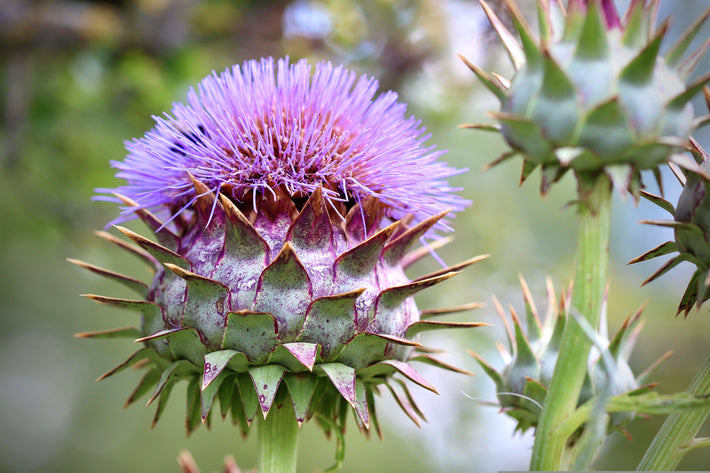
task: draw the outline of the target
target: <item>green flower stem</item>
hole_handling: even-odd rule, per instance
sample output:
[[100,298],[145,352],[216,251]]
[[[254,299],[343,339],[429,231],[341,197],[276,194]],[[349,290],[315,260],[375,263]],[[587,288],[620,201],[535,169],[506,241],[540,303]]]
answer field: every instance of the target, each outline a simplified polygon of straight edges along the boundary
[[[592,327],[598,327],[607,276],[611,215],[611,184],[606,176],[592,177],[579,174],[579,186],[577,258],[572,300],[572,307],[585,317]],[[569,457],[566,447],[567,438],[554,431],[575,410],[587,368],[587,362],[592,343],[577,323],[567,323],[564,331],[558,360],[545,400],[545,405],[537,428],[531,463],[531,471],[553,471],[567,468],[566,461]]]
[[266,419],[259,418],[258,435],[257,469],[258,473],[296,473],[298,439],[299,429],[293,411],[286,406],[279,408],[275,406],[270,410]]
[[[687,452],[701,445],[706,444],[705,439],[695,439],[696,435],[710,413],[710,408],[701,408],[670,414],[664,423],[649,447],[636,470],[645,471],[674,470]],[[708,358],[689,386],[687,392],[694,395],[705,395],[710,394],[710,358]]]

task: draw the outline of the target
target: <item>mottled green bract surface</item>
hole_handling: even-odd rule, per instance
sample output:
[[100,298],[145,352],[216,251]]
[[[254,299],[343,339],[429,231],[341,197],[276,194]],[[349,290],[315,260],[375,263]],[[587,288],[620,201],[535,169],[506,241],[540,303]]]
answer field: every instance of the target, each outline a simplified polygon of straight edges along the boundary
[[[392,8],[390,2],[338,2],[322,2],[335,19],[326,39],[283,35],[283,9],[293,2],[211,1],[171,13],[178,23],[167,22],[160,2],[114,2],[98,4],[102,15],[76,16],[98,22],[98,27],[74,33],[46,27],[44,36],[18,34],[16,29],[0,28],[0,106],[3,123],[0,127],[0,356],[0,471],[76,473],[177,472],[177,455],[187,447],[204,473],[219,471],[223,456],[231,452],[245,469],[255,465],[256,435],[243,442],[230,422],[215,422],[211,431],[201,428],[189,438],[184,437],[185,393],[177,388],[157,428],[149,430],[154,409],[120,407],[135,385],[137,374],[127,371],[99,384],[91,381],[138,349],[123,340],[76,340],[73,333],[133,325],[133,313],[96,305],[76,295],[85,292],[132,297],[132,293],[67,263],[65,257],[76,257],[144,279],[150,277],[142,263],[106,246],[90,232],[115,217],[115,206],[90,202],[94,187],[119,185],[107,161],[124,157],[123,139],[141,134],[153,124],[149,114],[166,110],[209,71],[263,55],[326,58],[378,77],[383,88],[396,90],[447,154],[450,165],[472,171],[452,180],[475,205],[456,217],[457,239],[438,253],[449,263],[480,253],[491,253],[490,259],[416,300],[421,309],[483,300],[490,306],[475,312],[475,319],[497,323],[489,298],[492,293],[522,312],[517,275],[523,273],[536,299],[544,294],[544,274],[550,274],[558,287],[565,285],[572,268],[574,212],[560,210],[574,192],[572,180],[564,177],[543,201],[533,182],[518,188],[519,167],[511,163],[481,174],[480,168],[506,149],[500,137],[457,129],[458,123],[488,120],[484,112],[494,107],[490,96],[455,57],[455,52],[483,59],[492,65],[505,63],[502,51],[488,46],[489,33],[477,30],[485,21],[479,8],[446,2],[414,1]],[[401,413],[385,414],[384,441],[364,439],[354,427],[346,435],[348,451],[342,472],[489,472],[527,469],[530,438],[511,437],[514,426],[492,408],[477,406],[478,400],[494,400],[493,386],[465,353],[468,348],[497,359],[492,340],[503,339],[498,326],[487,334],[462,331],[446,335],[448,360],[479,374],[472,379],[449,373],[432,379],[442,395],[425,394],[418,400],[429,422],[419,429]],[[646,326],[630,365],[641,370],[669,348],[677,351],[657,372],[660,393],[683,390],[706,356],[710,319],[706,310],[685,319],[672,317],[693,268],[682,265],[642,290],[637,286],[659,266],[651,261],[626,268],[625,263],[648,249],[671,239],[673,231],[638,225],[637,220],[668,218],[643,201],[636,210],[630,202],[617,201],[612,244],[610,307],[616,307],[609,324],[614,327],[646,300]],[[634,469],[661,419],[637,419],[629,426],[634,442],[613,434],[596,469]],[[299,471],[309,472],[331,464],[335,446],[313,425],[307,425],[301,440]],[[708,3],[704,0],[686,0],[676,12],[668,37],[676,37]],[[689,453],[679,469],[707,469],[710,451]],[[430,259],[412,267],[410,277],[440,268]],[[679,189],[672,178],[666,180],[667,199],[676,200]],[[426,344],[443,347],[442,339],[421,335]],[[138,222],[129,227],[145,234],[145,227]],[[705,132],[697,137],[707,146],[710,136]],[[52,2],[52,8],[66,8],[65,2]],[[15,11],[4,1],[0,10]],[[710,56],[700,62],[706,71]]]

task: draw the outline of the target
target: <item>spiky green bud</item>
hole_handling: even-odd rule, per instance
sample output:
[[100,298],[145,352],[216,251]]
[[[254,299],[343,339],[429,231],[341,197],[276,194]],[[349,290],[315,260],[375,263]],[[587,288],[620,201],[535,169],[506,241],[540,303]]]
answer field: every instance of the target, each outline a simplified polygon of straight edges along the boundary
[[[686,317],[694,306],[698,308],[710,298],[710,196],[707,191],[710,180],[710,155],[692,139],[691,153],[697,165],[691,170],[672,167],[676,176],[683,185],[676,207],[662,197],[645,192],[642,195],[668,212],[674,220],[664,220],[644,221],[643,223],[672,228],[674,232],[674,241],[668,241],[632,260],[629,265],[674,253],[678,253],[665,263],[643,283],[644,285],[658,278],[684,261],[691,262],[696,268],[680,301],[677,313],[685,312]],[[710,90],[707,95],[710,103]]]
[[491,114],[500,124],[496,127],[484,125],[464,125],[468,127],[499,130],[512,149],[491,164],[496,164],[516,155],[522,155],[524,160],[522,182],[538,167],[542,168],[542,194],[570,168],[579,175],[605,173],[619,190],[637,195],[641,186],[640,170],[651,169],[674,158],[687,143],[689,134],[708,117],[695,118],[690,99],[710,80],[709,74],[686,86],[685,82],[696,65],[708,42],[686,59],[682,59],[689,44],[710,14],[709,8],[663,56],[658,54],[668,25],[655,26],[658,2],[633,1],[623,19],[619,19],[612,1],[603,0],[570,0],[566,12],[560,1],[538,0],[539,39],[535,38],[529,25],[513,0],[506,1],[520,40],[519,44],[484,0],[479,0],[507,51],[516,70],[511,81],[487,72],[463,59],[477,76],[501,101],[501,110]]
[[[512,327],[501,305],[494,299],[495,306],[508,335],[509,351],[499,346],[505,365],[499,372],[476,353],[471,353],[488,376],[495,382],[498,402],[504,412],[517,421],[516,430],[524,431],[536,426],[545,403],[545,398],[559,354],[561,339],[566,324],[575,322],[569,321],[570,291],[557,302],[552,282],[547,282],[547,310],[543,321],[539,315],[527,285],[521,277],[526,313],[524,330],[520,319],[511,306]],[[601,365],[599,353],[596,349],[590,354],[588,371],[577,405],[585,403],[595,396],[600,386],[610,386],[611,395],[637,392],[648,371],[636,378],[627,362],[640,329],[640,311],[627,318],[615,336],[609,341],[606,325],[606,303],[605,299],[598,334],[599,339],[607,342],[607,349],[614,361],[614,373],[608,380],[609,374]],[[633,413],[622,412],[611,415],[609,427],[618,429],[633,418]]]

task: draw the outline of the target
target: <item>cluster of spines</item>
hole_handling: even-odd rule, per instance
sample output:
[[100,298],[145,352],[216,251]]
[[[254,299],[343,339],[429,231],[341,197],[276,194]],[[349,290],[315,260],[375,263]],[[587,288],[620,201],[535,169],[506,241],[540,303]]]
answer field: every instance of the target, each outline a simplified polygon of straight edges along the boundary
[[[532,30],[514,0],[504,0],[512,15],[513,24],[520,37],[520,44],[484,0],[479,0],[490,22],[500,39],[516,71],[525,67],[539,70],[542,77],[541,93],[569,97],[575,102],[575,86],[553,58],[547,47],[557,31],[562,31],[562,41],[577,41],[577,54],[595,57],[603,56],[608,47],[606,38],[608,29],[600,1],[594,0],[587,4],[588,14],[581,15],[579,1],[572,0],[567,11],[559,0],[537,0],[540,45],[536,43]],[[514,131],[516,136],[530,136],[519,147],[534,146],[536,149],[525,149],[525,154],[537,159],[524,158],[520,181],[521,185],[539,165],[542,169],[541,193],[545,195],[551,186],[565,174],[570,163],[576,160],[578,166],[585,158],[586,151],[582,148],[565,146],[554,147],[555,137],[548,137],[550,142],[539,139],[546,134],[532,121],[514,112],[489,112],[492,117]],[[643,84],[651,80],[661,44],[668,27],[668,20],[655,28],[660,0],[637,0],[632,2],[621,23],[623,27],[622,45],[629,47],[641,47],[641,52],[621,70],[621,79],[636,84]],[[710,15],[710,8],[693,22],[663,56],[666,66],[675,69],[682,79],[687,80],[710,45],[710,37],[683,60],[688,47]],[[639,170],[632,165],[607,165],[602,170],[622,193],[629,191],[638,198],[641,185]],[[589,112],[585,123],[598,123],[606,128],[625,129],[625,124],[608,126],[610,117],[621,117],[626,115],[618,96],[601,103]],[[495,73],[489,73],[460,56],[465,63],[488,89],[493,92],[502,104],[506,102],[511,84],[509,80]],[[661,136],[656,142],[642,144],[649,149],[659,147],[674,151],[670,160],[695,171],[697,165],[677,150],[687,147],[687,141]],[[678,113],[710,80],[709,74],[693,82],[681,93],[669,100],[665,107],[668,113]],[[501,133],[501,124],[466,124],[461,127]],[[504,153],[483,169],[488,169],[522,153],[517,148]],[[695,118],[692,125],[694,129],[710,121],[710,114]],[[660,186],[660,172],[654,167],[654,175]],[[582,30],[578,38],[572,38],[570,32]],[[576,122],[577,118],[567,121],[568,125]]]
[[[571,298],[571,286],[557,303],[553,283],[547,279],[547,312],[542,322],[525,280],[521,276],[520,281],[522,288],[526,314],[526,330],[522,325],[519,317],[513,307],[509,307],[512,327],[501,304],[494,297],[493,301],[498,315],[505,328],[509,349],[498,343],[497,347],[505,366],[500,372],[474,351],[469,351],[484,371],[495,383],[499,402],[491,405],[501,406],[501,411],[509,415],[518,422],[514,430],[523,432],[536,425],[547,394],[546,384],[550,382],[558,355],[564,328],[570,321],[568,316]],[[641,317],[642,308],[627,317],[606,347],[615,362],[628,359],[642,328]],[[642,385],[655,368],[672,354],[667,352],[634,379],[637,388],[627,394],[641,394],[652,388],[655,384]],[[603,341],[607,341],[606,302],[607,298],[605,293],[599,330],[599,335]],[[595,392],[588,374],[580,399],[580,404],[588,400]]]
[[[140,257],[162,278],[154,278],[154,284],[164,284],[167,277],[178,291],[165,297],[176,299],[184,311],[180,316],[149,300],[132,300],[86,295],[97,302],[138,311],[143,315],[143,327],[79,334],[83,337],[111,338],[128,337],[147,345],[99,379],[103,379],[132,365],[149,365],[149,369],[127,401],[127,405],[153,390],[148,402],[159,401],[153,424],[160,418],[175,381],[189,380],[187,428],[191,432],[201,421],[207,424],[215,399],[219,397],[223,418],[229,411],[245,433],[259,410],[265,417],[273,405],[290,399],[299,425],[317,413],[340,422],[350,406],[356,412],[355,419],[362,430],[368,431],[372,423],[379,432],[372,396],[383,382],[409,417],[418,424],[422,416],[405,383],[392,375],[399,374],[427,389],[437,391],[408,364],[414,360],[455,371],[462,371],[435,358],[414,339],[419,332],[438,329],[476,327],[486,324],[429,320],[431,316],[477,308],[478,304],[421,312],[421,319],[408,325],[404,333],[389,333],[386,311],[403,303],[419,291],[443,281],[484,257],[478,257],[403,284],[387,288],[372,296],[368,324],[358,323],[354,313],[363,291],[356,282],[372,273],[376,264],[409,266],[425,253],[408,249],[444,215],[436,215],[410,228],[403,222],[395,222],[339,255],[331,268],[339,283],[349,287],[342,293],[314,298],[310,277],[297,255],[307,255],[312,238],[324,242],[308,228],[326,228],[315,221],[330,218],[320,192],[314,193],[287,228],[287,240],[272,257],[271,245],[255,228],[253,222],[223,195],[218,200],[197,181],[196,223],[211,236],[201,246],[200,270],[214,274],[220,269],[205,261],[223,251],[222,246],[231,245],[231,250],[240,251],[240,262],[261,268],[255,281],[242,281],[247,288],[254,287],[255,305],[261,293],[269,298],[269,284],[289,277],[297,301],[309,303],[300,327],[295,327],[284,317],[254,309],[225,312],[231,293],[223,283],[193,272],[196,252],[189,248],[185,257],[178,253],[184,239],[199,240],[189,233],[179,236],[167,228],[159,219],[124,196],[125,204],[135,207],[136,215],[155,232],[157,243],[122,227],[116,227],[138,246],[133,246],[103,231],[98,235]],[[127,276],[73,260],[82,267],[125,284],[145,298],[156,289]],[[365,237],[368,223],[359,218],[359,208],[351,209],[342,226],[346,235]],[[328,346],[318,334],[319,323],[326,319],[337,334],[326,339],[341,347]],[[196,329],[195,316],[214,321],[214,333]],[[293,202],[281,204],[261,200],[263,205],[293,206]],[[223,317],[224,329],[217,333],[221,323],[216,317]],[[183,304],[179,293],[187,293]],[[220,231],[228,236],[219,239]],[[173,282],[184,281],[184,287]]]
[[[680,251],[675,241],[667,241],[632,260],[627,264],[633,264],[672,254],[678,253],[667,261],[641,284],[645,285],[655,280],[668,272],[683,262],[690,262],[696,265],[696,270],[693,274],[680,301],[676,316],[683,312],[686,317],[694,307],[699,308],[706,300],[710,299],[710,269],[706,268],[706,263],[699,260],[692,254]],[[687,232],[694,235],[701,241],[706,239],[701,228],[690,222],[682,222],[675,220],[645,220],[640,223],[643,223],[662,227],[671,228],[676,232]],[[710,175],[701,166],[685,172],[671,162],[669,166],[681,185],[686,186],[688,171],[696,174],[706,182],[710,182]],[[667,211],[674,219],[676,214],[675,206],[660,196],[642,190],[642,196]],[[689,151],[697,164],[709,160],[708,153],[691,137]],[[710,89],[706,88],[704,90],[708,107],[710,108]]]

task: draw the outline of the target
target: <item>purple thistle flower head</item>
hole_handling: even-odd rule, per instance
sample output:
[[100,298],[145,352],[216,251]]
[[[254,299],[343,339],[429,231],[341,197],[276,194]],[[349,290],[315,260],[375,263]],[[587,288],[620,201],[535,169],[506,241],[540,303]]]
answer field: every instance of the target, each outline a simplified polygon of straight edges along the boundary
[[[328,63],[318,63],[314,70],[304,59],[292,65],[287,58],[276,61],[268,59],[250,61],[206,78],[187,94],[187,103],[174,103],[172,114],[155,117],[156,125],[142,137],[126,143],[128,154],[125,160],[111,162],[127,184],[114,189],[97,189],[99,193],[118,193],[137,202],[140,208],[168,210],[173,218],[192,206],[198,197],[192,178],[204,183],[214,194],[223,194],[237,204],[256,205],[257,197],[283,191],[294,198],[307,197],[320,187],[330,207],[351,207],[371,197],[377,197],[392,221],[411,213],[417,222],[447,209],[462,210],[469,202],[454,194],[446,179],[461,172],[437,160],[444,153],[424,144],[429,137],[414,117],[405,117],[406,105],[397,101],[397,94],[390,91],[375,97],[378,85],[377,80]],[[137,207],[129,207],[118,221],[125,220]],[[100,200],[120,201],[107,195]]]
[[[485,324],[428,320],[431,316],[476,308],[477,304],[441,309],[423,319],[412,297],[420,291],[445,281],[484,257],[476,257],[411,280],[404,271],[428,252],[411,248],[439,223],[449,209],[461,210],[468,202],[453,194],[445,179],[460,172],[437,160],[442,153],[422,144],[428,139],[418,121],[404,116],[405,108],[391,91],[375,97],[377,82],[324,62],[312,69],[305,61],[263,59],[208,77],[188,94],[186,104],[175,104],[171,115],[156,118],[156,126],[143,137],[127,143],[128,158],[113,164],[127,183],[104,198],[127,204],[122,220],[137,216],[155,232],[155,241],[117,226],[137,247],[103,232],[102,237],[141,257],[154,271],[150,284],[76,260],[79,266],[128,285],[140,294],[141,300],[88,296],[98,302],[141,311],[141,328],[111,330],[110,336],[138,337],[144,347],[106,377],[147,356],[152,363],[141,364],[150,370],[136,392],[154,391],[151,402],[159,397],[158,418],[174,381],[188,379],[188,431],[208,420],[217,393],[223,417],[231,409],[233,419],[247,432],[259,409],[265,418],[273,406],[292,408],[299,425],[317,413],[342,431],[344,406],[351,406],[362,431],[377,425],[373,396],[385,382],[405,411],[417,424],[420,413],[400,376],[435,392],[410,364],[416,360],[461,372],[431,357],[417,340],[419,332],[451,328],[477,327]],[[166,224],[147,209],[156,209],[174,219]],[[81,336],[107,336],[104,331]]]

